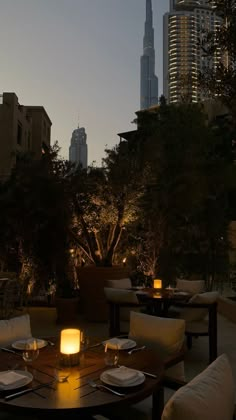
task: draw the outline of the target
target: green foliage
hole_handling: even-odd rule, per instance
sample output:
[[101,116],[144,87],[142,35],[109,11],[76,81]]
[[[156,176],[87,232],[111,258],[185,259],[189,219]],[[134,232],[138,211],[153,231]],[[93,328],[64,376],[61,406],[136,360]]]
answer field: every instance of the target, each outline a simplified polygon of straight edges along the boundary
[[137,207],[137,200],[140,194],[135,186],[137,176],[131,166],[133,161],[129,159],[129,152],[123,143],[110,150],[106,150],[106,157],[103,162],[103,168],[98,168],[90,167],[88,171],[79,169],[71,175],[70,182],[72,190],[74,210],[74,218],[73,233],[77,244],[89,261],[99,265],[111,266],[114,262],[115,252],[127,226],[136,219]]
[[206,256],[203,266],[205,272],[213,269],[213,264],[209,265],[215,255],[225,251],[227,243],[226,239],[227,217],[227,185],[228,162],[223,145],[223,140],[216,128],[208,126],[206,117],[200,105],[191,104],[173,105],[168,106],[163,102],[161,106],[150,112],[139,112],[138,117],[138,135],[136,140],[139,144],[139,164],[142,169],[145,190],[138,221],[130,238],[130,246],[136,246],[138,264],[143,270],[146,275],[160,275],[168,283],[186,263],[187,256],[191,254]]
[[57,293],[62,294],[71,294],[71,287],[69,265],[69,227],[71,223],[71,213],[65,175],[70,169],[68,163],[64,162],[57,158],[59,145],[55,144],[49,154],[43,156],[41,160],[35,161],[25,156],[20,156],[10,178],[3,186],[0,194],[2,223],[6,223],[3,231],[7,237],[7,246],[14,249],[20,260],[22,266],[26,259],[33,268],[33,272],[37,287],[48,284],[51,278],[55,276],[57,283]]

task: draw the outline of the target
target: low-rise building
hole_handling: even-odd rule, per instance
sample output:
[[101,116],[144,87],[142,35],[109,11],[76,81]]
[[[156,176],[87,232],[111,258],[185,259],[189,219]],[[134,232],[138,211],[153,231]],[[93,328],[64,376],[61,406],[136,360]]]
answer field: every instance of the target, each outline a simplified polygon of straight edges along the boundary
[[2,180],[7,179],[16,162],[17,154],[29,152],[32,156],[32,159],[40,159],[42,155],[50,146],[51,121],[48,116],[43,106],[27,106],[19,104],[17,94],[5,92],[0,96],[0,179]]

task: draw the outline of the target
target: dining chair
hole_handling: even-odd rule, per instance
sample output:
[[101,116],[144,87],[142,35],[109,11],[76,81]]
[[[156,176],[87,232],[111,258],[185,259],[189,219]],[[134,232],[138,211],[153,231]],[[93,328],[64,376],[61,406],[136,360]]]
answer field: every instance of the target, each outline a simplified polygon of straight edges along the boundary
[[232,371],[228,358],[226,354],[222,354],[203,371],[188,383],[181,386],[179,388],[171,397],[165,405],[162,415],[161,420],[232,420],[234,416],[234,412],[235,386],[233,378]]
[[105,287],[104,290],[107,302],[109,305],[109,337],[120,335],[121,331],[120,324],[121,319],[120,312],[123,309],[128,309],[129,316],[131,309],[139,310],[144,306],[139,301],[137,296],[135,292],[131,290],[127,290],[119,288],[109,287]]
[[200,336],[209,336],[209,364],[217,357],[217,304],[219,296],[218,292],[214,291],[212,292],[207,292],[193,295],[189,301],[185,303],[181,302],[175,302],[174,306],[170,308],[169,312],[170,316],[186,320],[185,334],[187,341],[188,350],[192,348],[192,342],[193,338],[197,338]]
[[32,337],[30,321],[30,316],[27,314],[15,317],[8,319],[0,320],[0,346],[3,347],[11,345],[14,341],[22,339],[24,339]]
[[205,291],[205,281],[203,280],[195,280],[181,279],[177,279],[176,282],[176,288],[180,290],[188,293],[192,295],[199,293],[201,293]]
[[17,279],[10,278],[0,279],[1,286],[0,289],[0,302],[1,318],[7,319],[8,318],[12,315],[15,309],[21,305],[21,292],[20,285]]
[[[185,321],[178,319],[163,318],[147,314],[135,312],[131,311],[130,318],[130,325],[128,337],[136,342],[138,346],[146,345],[149,348],[156,350],[165,365],[165,382],[166,386],[173,381],[181,382],[185,381],[184,360]],[[101,414],[104,414],[106,419],[139,420],[152,420],[152,398],[151,396],[138,403],[127,407],[122,408],[114,413],[111,409],[109,413],[107,410],[105,414],[101,412],[100,416],[96,416],[97,420],[102,420]],[[173,391],[168,390],[168,394]],[[163,402],[160,396],[160,402]]]

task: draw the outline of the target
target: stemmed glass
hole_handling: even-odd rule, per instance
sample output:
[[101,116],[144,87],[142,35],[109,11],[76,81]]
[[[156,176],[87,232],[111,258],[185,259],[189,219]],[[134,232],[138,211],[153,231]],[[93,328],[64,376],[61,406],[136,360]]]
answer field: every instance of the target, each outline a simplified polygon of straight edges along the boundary
[[106,342],[105,349],[105,355],[104,360],[106,365],[116,367],[118,367],[119,357],[119,346],[117,345],[115,345],[111,348],[109,348],[107,343]]
[[37,358],[39,354],[39,350],[38,346],[37,339],[33,338],[29,338],[31,339],[26,340],[25,346],[23,351],[22,354],[23,360],[26,362],[32,362],[37,359]]

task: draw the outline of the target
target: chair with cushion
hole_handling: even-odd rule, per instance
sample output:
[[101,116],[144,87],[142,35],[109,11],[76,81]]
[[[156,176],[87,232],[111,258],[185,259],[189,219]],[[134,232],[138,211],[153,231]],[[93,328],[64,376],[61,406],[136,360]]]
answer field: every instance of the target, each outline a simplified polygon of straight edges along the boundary
[[[132,287],[132,283],[130,278],[124,278],[122,279],[106,280],[105,282],[105,286],[117,289],[131,289]],[[136,308],[135,310],[134,306],[128,306],[124,307],[121,307],[120,310],[120,320],[122,321],[129,322],[130,316],[130,310],[133,310],[140,311],[141,308]]]
[[234,415],[235,385],[233,379],[232,370],[227,356],[223,354],[210,364],[207,368],[188,383],[177,390],[174,395],[170,398],[164,408],[161,419],[162,420],[232,420]]
[[[163,318],[147,314],[135,312],[131,311],[130,318],[130,323],[129,338],[136,341],[138,346],[145,345],[149,348],[156,350],[165,364],[165,382],[167,386],[169,381],[172,385],[172,380],[177,381],[182,383],[185,379],[184,365],[183,358],[184,360],[185,321],[178,319]],[[115,412],[98,413],[101,414],[105,414],[106,418],[112,419],[133,420],[147,420],[152,419],[152,397],[149,397],[138,403],[121,409]]]
[[177,279],[176,284],[176,288],[180,290],[188,293],[192,295],[204,292],[205,288],[205,281],[203,280],[191,280],[181,279]]
[[119,279],[107,280],[105,281],[105,285],[106,287],[110,287],[118,289],[118,288],[127,289],[131,289],[132,287],[132,283],[130,278],[122,278],[124,279]]
[[132,308],[142,308],[143,306],[139,301],[135,292],[131,290],[127,290],[119,288],[105,287],[104,292],[110,309],[109,322],[109,336],[111,337],[116,335],[120,335],[121,331],[120,330],[120,310],[128,307],[129,313]]
[[24,339],[32,337],[30,321],[30,318],[28,314],[24,314],[26,315],[23,315],[6,320],[0,320],[0,347],[3,347],[11,345],[14,341],[22,339]]
[[170,309],[170,316],[175,316],[178,318],[184,319],[186,322],[186,328],[185,332],[187,339],[187,343],[189,350],[192,346],[192,338],[202,336],[209,336],[209,364],[217,357],[217,303],[219,296],[219,292],[206,292],[204,293],[196,294],[186,303],[175,303],[174,307]]

